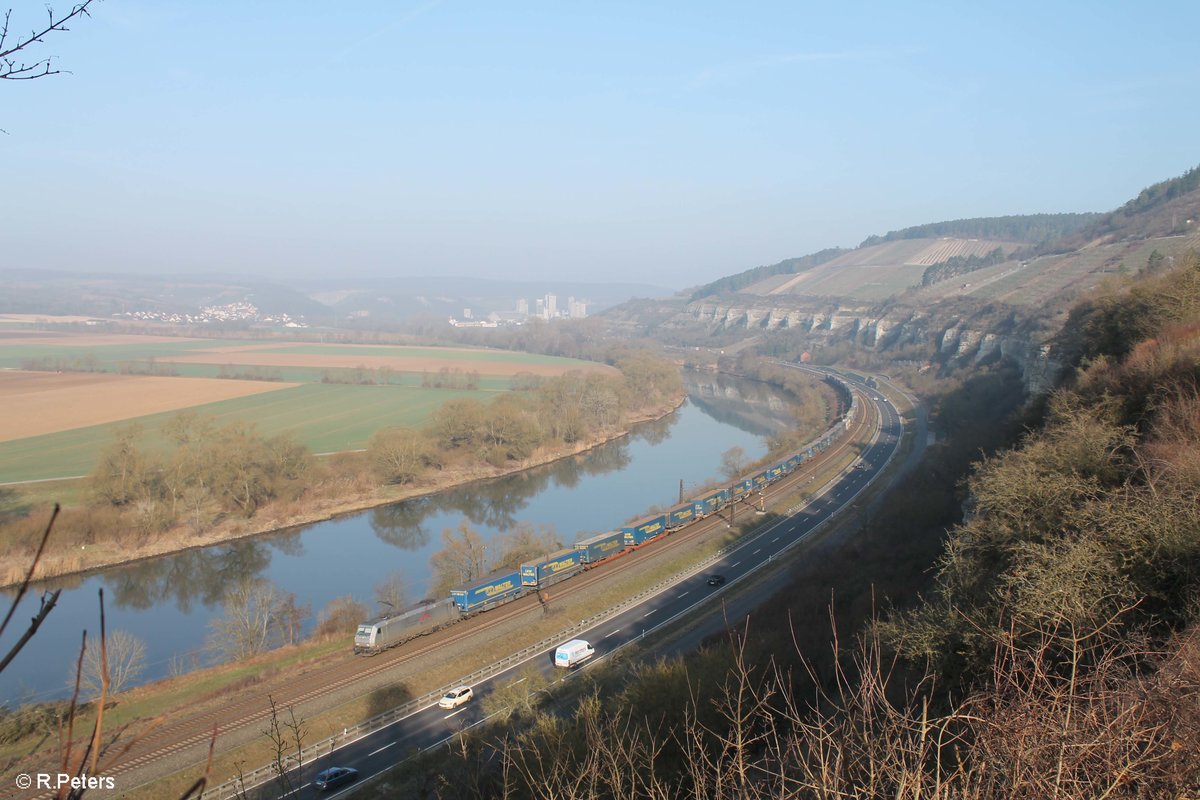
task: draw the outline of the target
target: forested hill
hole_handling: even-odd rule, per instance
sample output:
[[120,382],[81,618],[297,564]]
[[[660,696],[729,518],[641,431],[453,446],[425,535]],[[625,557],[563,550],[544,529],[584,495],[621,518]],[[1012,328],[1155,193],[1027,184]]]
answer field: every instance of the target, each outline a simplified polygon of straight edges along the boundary
[[1184,235],[1194,232],[1200,223],[1200,167],[1195,167],[1178,177],[1157,183],[1145,189],[1136,197],[1110,213],[1100,215],[1087,226],[1057,239],[1039,248],[1043,252],[1062,253],[1071,251],[1093,244],[1129,239]]
[[890,232],[882,236],[869,236],[859,247],[865,247],[899,240],[949,237],[962,238],[993,239],[1014,242],[1022,242],[1034,245],[1050,240],[1060,238],[1094,223],[1102,215],[1095,213],[1060,213],[1056,214],[1040,214],[962,219],[927,224]]

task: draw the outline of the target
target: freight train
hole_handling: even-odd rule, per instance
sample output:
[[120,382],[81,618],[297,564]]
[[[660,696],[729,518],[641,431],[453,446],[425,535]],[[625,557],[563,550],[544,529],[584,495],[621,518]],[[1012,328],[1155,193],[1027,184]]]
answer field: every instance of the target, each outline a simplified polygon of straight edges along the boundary
[[772,466],[754,472],[721,489],[711,489],[666,511],[654,513],[615,530],[595,535],[577,542],[573,546],[525,563],[516,568],[507,568],[451,589],[449,600],[427,602],[400,614],[365,621],[356,630],[354,652],[361,654],[373,654],[438,629],[457,620],[488,610],[549,586],[658,539],[663,536],[751,497],[792,472],[831,444],[848,430],[857,408],[857,399],[840,381],[838,387],[849,396],[849,403],[834,425],[815,440]]

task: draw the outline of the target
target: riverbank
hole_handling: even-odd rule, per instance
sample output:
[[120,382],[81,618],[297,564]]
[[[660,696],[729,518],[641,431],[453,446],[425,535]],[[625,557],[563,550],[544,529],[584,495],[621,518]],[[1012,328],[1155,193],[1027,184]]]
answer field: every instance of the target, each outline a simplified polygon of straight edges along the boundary
[[[436,480],[399,486],[382,485],[332,475],[318,481],[299,500],[266,504],[250,519],[227,517],[218,524],[197,533],[182,524],[151,538],[143,536],[136,542],[127,541],[56,548],[53,534],[32,578],[37,581],[85,574],[92,571],[252,537],[270,534],[405,500],[434,494],[473,483],[515,474],[577,455],[628,435],[637,425],[665,418],[678,409],[686,399],[686,393],[681,393],[669,401],[631,414],[621,430],[586,438],[569,446],[535,451],[530,457],[505,468],[498,468],[481,461],[449,468],[438,473]],[[29,568],[29,556],[0,557],[0,588],[15,586],[21,582]],[[49,520],[49,509],[42,513],[42,525]]]

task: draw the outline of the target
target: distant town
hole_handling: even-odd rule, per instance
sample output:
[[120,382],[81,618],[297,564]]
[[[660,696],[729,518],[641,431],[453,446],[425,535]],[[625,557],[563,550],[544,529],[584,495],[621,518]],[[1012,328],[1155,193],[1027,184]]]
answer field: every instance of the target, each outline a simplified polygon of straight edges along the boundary
[[559,309],[557,295],[547,293],[543,296],[535,299],[532,314],[529,300],[524,298],[518,299],[514,312],[491,312],[477,319],[471,308],[464,308],[461,319],[451,317],[448,322],[455,327],[473,327],[486,328],[513,325],[520,325],[533,317],[544,320],[565,319],[581,319],[587,316],[587,303],[568,296],[565,308]]
[[[115,313],[114,317],[127,320],[185,325],[198,325],[237,322],[247,322],[291,328],[309,328],[303,316],[285,313],[263,314],[255,304],[247,300],[220,305],[204,306],[194,313],[156,310],[138,310]],[[450,317],[449,324],[455,327],[491,328],[521,325],[531,319],[539,319],[547,321],[562,319],[580,319],[587,316],[588,302],[569,296],[562,308],[559,304],[559,298],[554,294],[548,293],[532,300],[521,298],[517,300],[513,311],[501,311],[477,312],[471,308],[464,308],[460,318]]]
[[118,313],[112,316],[133,320],[161,322],[184,325],[189,324],[207,324],[246,321],[275,325],[291,328],[304,328],[309,326],[302,319],[285,313],[263,315],[253,303],[243,301],[216,306],[208,306],[201,308],[196,314],[161,311],[130,311]]

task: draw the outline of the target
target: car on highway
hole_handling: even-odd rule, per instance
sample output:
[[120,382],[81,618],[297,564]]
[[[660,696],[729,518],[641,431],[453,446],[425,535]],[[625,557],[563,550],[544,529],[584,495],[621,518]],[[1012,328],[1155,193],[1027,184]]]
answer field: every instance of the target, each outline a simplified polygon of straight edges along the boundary
[[359,772],[353,768],[334,766],[318,772],[314,780],[317,789],[324,791],[329,791],[357,780]]
[[714,574],[707,577],[707,584],[710,586],[720,586],[724,584],[725,580],[724,576],[718,574]]
[[459,686],[448,691],[438,702],[439,707],[445,709],[452,709],[471,701],[473,698],[473,689],[468,686]]

